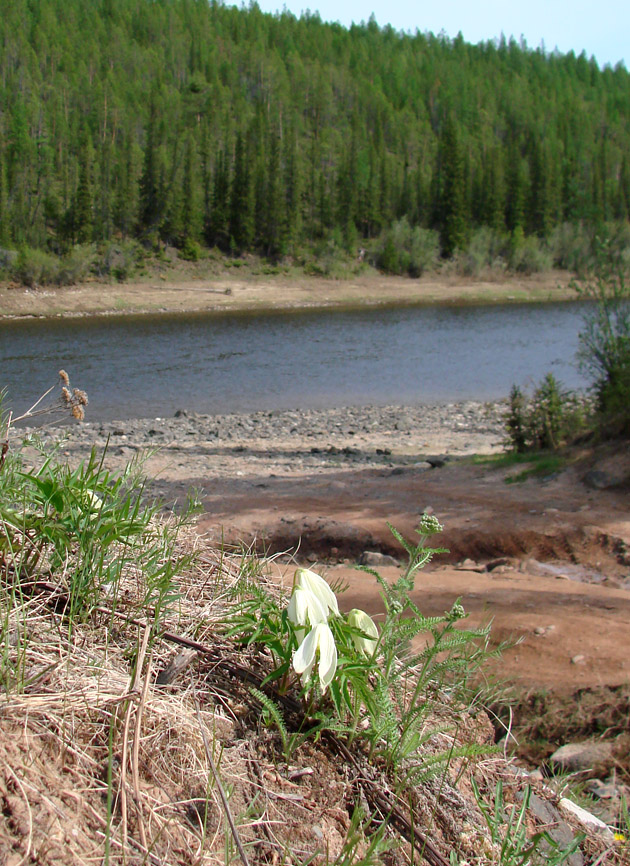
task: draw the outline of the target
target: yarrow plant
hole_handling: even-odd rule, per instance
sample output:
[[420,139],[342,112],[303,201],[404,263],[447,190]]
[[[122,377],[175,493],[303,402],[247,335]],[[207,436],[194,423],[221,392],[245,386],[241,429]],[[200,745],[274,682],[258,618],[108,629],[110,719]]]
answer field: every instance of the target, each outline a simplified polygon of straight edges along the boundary
[[254,691],[263,708],[263,717],[279,728],[286,758],[311,733],[327,728],[347,736],[349,743],[358,736],[368,742],[370,753],[378,750],[397,778],[422,778],[435,773],[459,752],[456,746],[446,754],[424,756],[422,746],[433,734],[426,718],[433,712],[434,696],[447,687],[453,700],[474,701],[474,693],[467,683],[487,655],[488,629],[468,630],[460,628],[466,614],[458,599],[442,616],[425,617],[411,597],[417,573],[441,550],[428,546],[429,539],[443,530],[434,516],[424,514],[417,530],[419,538],[413,545],[392,527],[392,532],[408,555],[408,564],[391,584],[370,568],[362,569],[377,578],[385,613],[379,628],[366,612],[356,608],[345,614],[341,611],[334,591],[318,573],[301,567],[295,571],[290,599],[283,601],[272,595],[258,581],[244,582],[234,590],[243,594],[227,629],[250,645],[264,646],[271,655],[271,671],[263,683],[267,687],[276,682],[280,696],[297,686],[309,720],[308,729],[291,734],[269,692]]

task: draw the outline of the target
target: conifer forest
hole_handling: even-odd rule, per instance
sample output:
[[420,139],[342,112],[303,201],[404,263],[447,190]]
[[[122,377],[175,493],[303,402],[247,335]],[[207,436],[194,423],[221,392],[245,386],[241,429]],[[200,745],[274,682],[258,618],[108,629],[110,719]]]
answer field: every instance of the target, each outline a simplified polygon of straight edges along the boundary
[[134,239],[146,245],[169,244],[193,256],[198,247],[215,247],[234,256],[249,251],[275,259],[332,239],[347,251],[380,239],[381,266],[396,272],[400,245],[433,237],[443,259],[466,247],[479,229],[514,246],[533,238],[545,243],[568,226],[585,230],[606,223],[626,224],[630,213],[630,75],[623,65],[601,68],[585,55],[547,53],[507,39],[476,45],[430,33],[401,33],[371,21],[349,28],[322,22],[317,14],[263,14],[255,3],[238,9],[213,0],[0,0],[0,245],[3,255],[26,248],[64,257],[79,245],[97,245]]

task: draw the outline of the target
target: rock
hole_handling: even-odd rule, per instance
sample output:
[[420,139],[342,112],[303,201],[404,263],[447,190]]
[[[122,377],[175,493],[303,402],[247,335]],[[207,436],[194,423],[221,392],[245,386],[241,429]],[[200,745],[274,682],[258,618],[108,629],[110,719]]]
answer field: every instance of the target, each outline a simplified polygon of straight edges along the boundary
[[470,558],[466,558],[460,563],[455,567],[459,570],[475,571],[480,573],[485,571],[485,567],[480,565]]
[[594,815],[577,805],[567,798],[562,798],[559,802],[560,808],[577,819],[581,824],[591,832],[596,834],[606,842],[611,844],[614,840],[614,834],[606,824]]
[[586,659],[584,655],[582,654],[577,654],[572,657],[570,661],[571,661],[571,664],[576,665],[583,665],[586,663]]
[[425,457],[425,462],[429,464],[433,468],[440,468],[444,466],[449,459],[447,455],[439,455],[435,456],[429,456]]
[[375,551],[364,551],[359,558],[359,564],[374,567],[399,566],[399,562],[394,557]]
[[585,787],[586,790],[599,799],[608,799],[619,798],[621,793],[618,786],[610,782],[604,782],[599,779],[592,779]]
[[184,417],[184,418],[188,417],[188,413],[187,411],[182,409],[178,409],[174,414],[175,419],[176,418],[180,418]]
[[583,772],[592,771],[598,768],[610,766],[613,761],[613,745],[610,741],[587,742],[569,743],[562,746],[550,756],[549,762],[555,765],[565,772]]
[[[529,809],[544,826],[549,835],[560,848],[567,848],[573,840],[574,834],[569,825],[563,819],[557,807],[552,803],[543,799],[531,792],[529,802]],[[584,858],[581,852],[578,848],[566,861],[572,866],[582,866]],[[517,799],[522,800],[523,794],[519,791],[516,795]]]
[[506,566],[511,564],[511,560],[507,557],[499,557],[494,559],[487,562],[485,566],[486,571],[490,572],[502,566]]
[[591,470],[582,477],[583,484],[591,489],[600,490],[606,489],[613,486],[617,483],[617,480],[608,474],[600,470]]

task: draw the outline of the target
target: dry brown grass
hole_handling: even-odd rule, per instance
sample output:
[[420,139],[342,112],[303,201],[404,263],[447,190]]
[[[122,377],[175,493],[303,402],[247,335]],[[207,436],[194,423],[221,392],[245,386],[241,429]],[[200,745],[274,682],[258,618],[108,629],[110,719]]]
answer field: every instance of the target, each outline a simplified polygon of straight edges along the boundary
[[[75,623],[69,637],[62,596],[42,581],[19,599],[10,589],[10,574],[5,571],[0,607],[3,617],[2,665],[5,688],[0,692],[0,858],[1,866],[81,864],[211,864],[243,859],[250,863],[331,863],[346,850],[353,809],[359,804],[373,820],[372,831],[385,820],[393,849],[378,862],[401,865],[413,859],[409,828],[413,825],[416,847],[433,866],[446,866],[451,850],[470,863],[499,863],[497,846],[491,842],[469,785],[472,772],[489,798],[499,776],[513,798],[525,784],[502,758],[453,762],[445,776],[433,778],[414,790],[396,792],[378,760],[370,764],[360,747],[350,749],[332,734],[306,742],[286,765],[276,731],[262,725],[260,708],[250,691],[270,669],[265,652],[237,645],[220,634],[237,586],[246,589],[247,579],[264,583],[272,594],[280,591],[260,563],[254,567],[247,556],[224,555],[205,546],[191,529],[182,531],[177,545],[195,554],[193,566],[178,579],[179,596],[156,635],[151,610],[138,617],[138,582],[131,568],[113,613],[108,596],[85,623]],[[439,752],[462,742],[487,743],[493,732],[483,712],[474,717],[440,699],[427,749]],[[594,841],[600,864],[618,862],[616,848]],[[456,733],[440,730],[443,720],[457,714]],[[360,862],[368,842],[360,842],[348,862]],[[288,715],[300,709],[290,697],[284,700]]]

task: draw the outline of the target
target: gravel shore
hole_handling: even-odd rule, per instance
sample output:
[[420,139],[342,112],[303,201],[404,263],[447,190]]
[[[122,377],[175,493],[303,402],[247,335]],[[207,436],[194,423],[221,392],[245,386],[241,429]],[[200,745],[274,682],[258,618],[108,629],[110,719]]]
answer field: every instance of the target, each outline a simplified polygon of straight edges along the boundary
[[108,447],[108,465],[115,469],[139,452],[156,449],[147,464],[147,472],[171,478],[257,474],[264,470],[291,474],[306,469],[340,468],[340,464],[368,463],[372,465],[415,462],[437,455],[456,456],[493,452],[500,449],[504,435],[503,420],[506,404],[466,401],[438,405],[345,407],[328,410],[284,410],[210,416],[181,409],[171,418],[130,419],[108,422],[84,422],[68,427],[49,427],[38,430],[45,442],[65,437],[64,454],[82,456],[92,447]]

